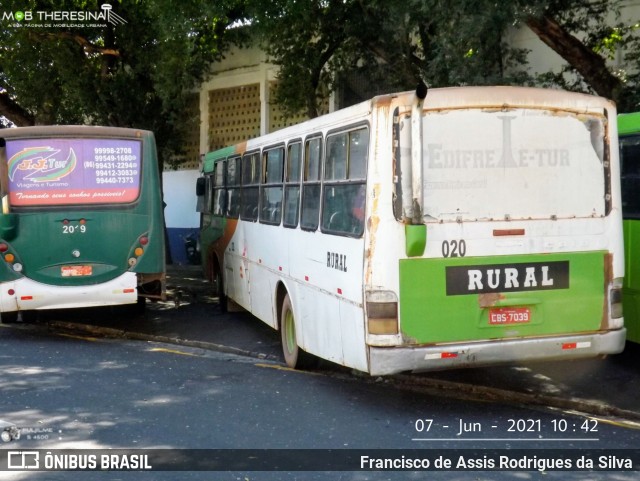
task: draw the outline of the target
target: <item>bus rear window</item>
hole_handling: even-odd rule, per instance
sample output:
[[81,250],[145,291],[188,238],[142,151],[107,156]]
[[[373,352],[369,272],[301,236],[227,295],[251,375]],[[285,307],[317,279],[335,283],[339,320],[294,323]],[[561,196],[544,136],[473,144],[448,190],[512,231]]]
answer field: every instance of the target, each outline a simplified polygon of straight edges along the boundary
[[[578,218],[601,217],[607,214],[607,200],[610,196],[605,161],[607,156],[606,121],[603,116],[577,114],[540,109],[514,109],[497,110],[465,109],[430,112],[423,116],[423,180],[424,216],[432,221],[446,222],[488,220]],[[400,139],[402,156],[410,156],[410,127],[408,119],[403,127],[405,137]]]
[[15,207],[32,206],[50,206],[80,204],[99,204],[130,203],[138,198],[140,187],[141,163],[141,142],[136,140],[85,138],[35,138],[27,139],[6,140],[7,171],[11,205]]

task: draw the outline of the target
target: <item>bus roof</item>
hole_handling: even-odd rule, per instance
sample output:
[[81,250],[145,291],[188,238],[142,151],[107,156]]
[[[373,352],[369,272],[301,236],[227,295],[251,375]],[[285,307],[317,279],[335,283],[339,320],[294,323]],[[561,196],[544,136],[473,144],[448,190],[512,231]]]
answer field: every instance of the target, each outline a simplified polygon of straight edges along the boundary
[[212,172],[216,161],[222,158],[223,159],[231,155],[235,152],[235,146],[228,146],[215,151],[209,152],[205,155],[202,168],[204,172]]
[[618,117],[618,127],[619,135],[626,135],[640,132],[640,111],[635,113],[620,114]]
[[107,137],[111,136],[116,137],[124,136],[131,137],[142,137],[152,134],[152,132],[141,129],[119,127],[103,126],[71,125],[67,126],[61,125],[43,125],[41,126],[15,127],[4,129],[0,129],[0,137],[42,137],[59,136],[63,137],[84,136],[98,135],[102,137]]
[[[586,114],[591,113],[604,114],[605,109],[615,110],[615,104],[606,98],[593,95],[546,88],[511,86],[469,86],[465,87],[451,87],[430,89],[424,102],[423,110],[428,111],[462,108],[472,108],[507,109],[515,107],[526,108],[547,108],[552,111],[572,111]],[[236,153],[242,153],[290,138],[300,137],[307,133],[319,130],[329,130],[346,122],[365,118],[377,107],[404,107],[408,112],[415,98],[415,91],[408,91],[381,95],[355,105],[296,124],[233,146],[206,153],[203,165],[203,173],[212,172],[216,161]]]

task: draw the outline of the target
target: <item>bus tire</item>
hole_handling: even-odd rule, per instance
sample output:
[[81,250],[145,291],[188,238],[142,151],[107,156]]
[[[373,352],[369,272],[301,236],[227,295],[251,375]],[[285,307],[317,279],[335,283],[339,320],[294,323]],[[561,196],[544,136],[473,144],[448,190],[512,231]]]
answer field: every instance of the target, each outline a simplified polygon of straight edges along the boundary
[[228,307],[227,298],[224,293],[224,289],[222,273],[218,267],[214,267],[212,278],[214,285],[214,296],[218,297],[219,302],[220,310],[224,313],[228,311]]
[[10,312],[4,312],[0,313],[0,321],[4,324],[13,324],[18,322],[19,311],[12,311]]
[[301,349],[297,344],[296,331],[296,324],[289,296],[290,295],[286,294],[282,304],[280,324],[281,340],[284,358],[286,365],[293,369],[309,369],[315,367],[317,363],[317,358]]

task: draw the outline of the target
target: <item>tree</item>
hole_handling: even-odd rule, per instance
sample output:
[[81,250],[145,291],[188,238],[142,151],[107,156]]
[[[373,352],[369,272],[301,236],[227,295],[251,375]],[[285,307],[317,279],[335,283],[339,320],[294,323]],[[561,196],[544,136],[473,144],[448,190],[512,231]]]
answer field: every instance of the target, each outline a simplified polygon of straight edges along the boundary
[[[499,84],[539,84],[595,93],[616,100],[622,110],[639,109],[638,97],[640,45],[638,25],[624,25],[620,20],[621,1],[616,0],[513,0],[502,2],[491,0],[463,0],[456,2],[437,0],[314,0],[305,4],[306,9],[297,0],[274,0],[269,8],[253,12],[267,52],[274,63],[280,66],[279,81],[276,98],[290,112],[305,110],[311,118],[317,113],[319,101],[326,89],[334,90],[337,84],[348,87],[349,79],[367,79],[359,85],[370,93],[413,88],[421,78],[432,86]],[[536,76],[527,71],[526,50],[515,48],[508,43],[508,33],[515,27],[526,26],[568,63],[563,71]],[[607,61],[624,47],[629,67],[629,72],[613,72]]]
[[[244,5],[242,0],[210,2],[203,0],[184,0],[177,4],[170,0],[137,0],[114,4],[113,11],[123,20],[114,24],[103,21],[76,21],[69,27],[70,20],[56,21],[52,12],[101,12],[98,0],[63,0],[52,2],[30,0],[5,2],[3,10],[18,16],[14,21],[3,20],[0,24],[0,113],[17,125],[86,123],[149,129],[155,131],[159,149],[166,159],[170,154],[180,152],[182,135],[185,129],[197,128],[189,118],[185,118],[186,104],[201,79],[207,74],[210,63],[221,58],[233,35],[225,32],[231,23],[243,17]],[[32,19],[27,21],[27,11]]]

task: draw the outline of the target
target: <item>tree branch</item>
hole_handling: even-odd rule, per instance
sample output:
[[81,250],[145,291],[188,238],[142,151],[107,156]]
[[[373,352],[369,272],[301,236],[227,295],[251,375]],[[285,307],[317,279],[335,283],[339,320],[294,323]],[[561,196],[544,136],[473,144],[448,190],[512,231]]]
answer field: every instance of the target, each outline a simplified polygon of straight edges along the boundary
[[594,90],[597,94],[617,101],[623,87],[622,81],[610,72],[606,65],[605,59],[587,47],[582,42],[572,35],[553,19],[544,15],[540,18],[529,17],[526,21],[527,26],[547,45],[557,53],[577,71]]
[[12,100],[7,91],[0,91],[0,114],[10,120],[18,126],[30,126],[35,125],[35,117],[22,107]]
[[98,46],[90,42],[84,37],[80,35],[67,32],[41,33],[34,33],[33,34],[39,37],[49,39],[64,39],[73,41],[82,47],[86,53],[98,53],[107,56],[119,57],[120,53],[119,49]]

